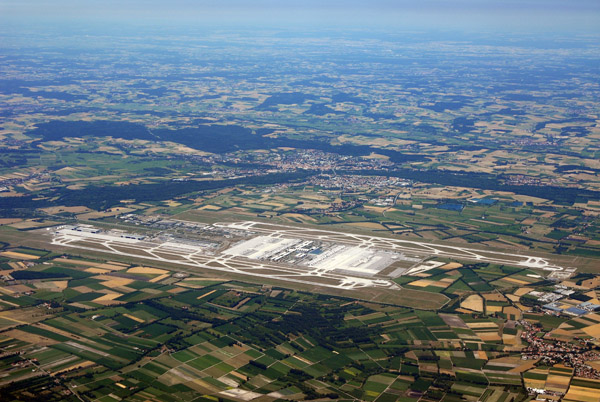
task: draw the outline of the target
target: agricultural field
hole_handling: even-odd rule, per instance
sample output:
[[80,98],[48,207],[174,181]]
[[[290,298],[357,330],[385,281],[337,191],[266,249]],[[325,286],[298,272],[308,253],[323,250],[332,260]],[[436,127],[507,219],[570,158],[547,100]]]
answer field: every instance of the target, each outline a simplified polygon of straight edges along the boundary
[[[581,395],[593,395],[594,378],[600,378],[600,354],[594,352],[600,319],[593,311],[577,317],[552,315],[537,298],[557,291],[570,293],[560,303],[597,303],[598,276],[581,272],[555,285],[545,277],[553,272],[485,263],[432,262],[419,265],[395,279],[400,292],[413,290],[446,297],[450,302],[431,311],[353,298],[350,292],[340,296],[297,290],[284,286],[252,283],[251,276],[241,281],[215,271],[185,272],[166,267],[50,251],[7,244],[0,252],[3,285],[0,294],[0,393],[22,399],[34,391],[48,400],[186,400],[265,401],[313,399],[359,401],[461,401],[524,400],[530,391],[565,395],[566,400],[580,400]],[[560,360],[541,351],[539,342],[579,348],[583,361]]]

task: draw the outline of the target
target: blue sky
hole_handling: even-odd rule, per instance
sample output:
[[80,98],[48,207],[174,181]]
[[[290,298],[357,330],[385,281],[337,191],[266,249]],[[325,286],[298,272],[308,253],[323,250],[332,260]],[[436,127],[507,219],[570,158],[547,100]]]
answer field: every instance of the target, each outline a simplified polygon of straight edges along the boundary
[[0,0],[0,15],[3,20],[68,21],[104,20],[117,22],[160,23],[178,23],[197,22],[217,24],[274,25],[302,24],[344,26],[344,25],[405,27],[409,29],[444,29],[524,31],[577,31],[600,32],[600,0],[373,0],[367,1],[347,0],[118,0]]

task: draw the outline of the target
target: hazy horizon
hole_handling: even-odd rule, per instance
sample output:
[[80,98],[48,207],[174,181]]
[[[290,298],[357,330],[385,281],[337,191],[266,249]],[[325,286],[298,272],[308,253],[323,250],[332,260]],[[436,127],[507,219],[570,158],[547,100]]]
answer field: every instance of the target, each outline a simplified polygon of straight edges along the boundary
[[547,32],[600,33],[600,1],[584,0],[575,2],[530,0],[524,1],[490,1],[460,0],[451,3],[439,0],[407,1],[375,0],[366,5],[358,1],[325,0],[288,1],[260,0],[249,3],[241,0],[209,1],[176,0],[167,2],[161,0],[139,1],[89,1],[61,0],[50,3],[39,0],[0,2],[0,21],[34,28],[38,24],[110,23],[134,25],[166,26],[194,24],[251,27],[330,28],[343,27],[396,29],[480,31],[485,32]]

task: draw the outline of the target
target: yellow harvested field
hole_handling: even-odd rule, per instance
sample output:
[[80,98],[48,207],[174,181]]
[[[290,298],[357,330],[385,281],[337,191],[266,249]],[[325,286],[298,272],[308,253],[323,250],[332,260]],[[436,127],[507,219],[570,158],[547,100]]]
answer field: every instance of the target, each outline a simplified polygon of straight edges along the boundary
[[584,328],[582,330],[587,334],[595,338],[596,338],[600,337],[600,322],[599,324],[595,324]]
[[79,171],[81,169],[72,167],[67,166],[67,167],[62,168],[55,171],[55,173],[61,175]]
[[38,256],[36,256],[22,253],[9,251],[4,251],[6,252],[0,252],[0,256],[4,256],[10,258],[16,259],[31,260],[35,260],[41,258]]
[[216,289],[214,290],[213,290],[205,294],[198,296],[197,299],[201,299],[208,296],[213,293],[217,291]]
[[473,351],[474,355],[477,359],[481,359],[486,360],[488,359],[488,357],[485,351]]
[[520,365],[523,361],[520,356],[506,356],[504,357],[496,358],[490,361],[494,364],[501,364],[509,366],[516,366]]
[[147,267],[141,266],[137,266],[129,269],[127,272],[131,273],[150,274],[162,275],[168,273],[169,271],[162,269]]
[[123,267],[125,268],[130,266],[130,264],[121,262],[113,261],[109,261],[106,263],[112,266],[118,266]]
[[237,372],[238,371],[232,371],[228,374],[230,374],[234,376],[243,380],[243,381],[247,381],[248,379],[248,377],[242,374]]
[[89,293],[94,291],[94,290],[86,286],[85,286],[81,285],[83,286],[78,286],[71,288],[74,290],[80,293]]
[[459,304],[463,308],[468,309],[473,311],[482,312],[484,311],[484,307],[483,298],[476,294],[468,297],[463,301]]
[[85,272],[100,274],[105,274],[111,272],[110,270],[103,269],[99,268],[91,267],[84,270],[87,271]]
[[502,312],[508,316],[508,317],[512,316],[516,317],[513,319],[520,319],[522,316],[522,312],[519,308],[512,306],[504,306]]
[[502,337],[502,342],[507,345],[515,345],[518,343],[515,335],[505,334],[503,334]]
[[114,306],[122,304],[125,304],[126,302],[119,300],[115,300],[117,299],[113,300],[93,300],[92,302],[100,305],[107,306]]
[[515,303],[515,306],[518,308],[522,311],[526,311],[530,310],[530,308],[520,303]]
[[79,368],[84,368],[89,367],[96,364],[94,362],[85,360],[87,361],[78,363],[72,366],[65,368],[51,374],[54,376],[58,375],[64,372],[67,372],[74,369]]
[[486,301],[506,301],[506,298],[500,293],[483,293],[482,295]]
[[459,263],[455,262],[450,262],[452,263],[448,263],[440,267],[440,269],[449,270],[456,269],[462,267],[463,265]]
[[367,159],[379,159],[388,160],[389,158],[389,156],[378,154],[374,152],[371,152],[371,154],[367,156],[363,156],[362,158]]
[[6,289],[9,289],[13,291],[14,292],[21,293],[30,291],[31,289],[30,287],[25,285],[19,284],[20,285],[15,285],[7,286]]
[[600,324],[600,314],[594,313],[590,313],[585,316],[587,320],[588,319],[591,320],[595,322],[599,322]]
[[322,201],[330,199],[327,196],[318,194],[304,193],[306,194],[302,194],[302,198],[307,199],[316,200],[320,200]]
[[536,359],[534,360],[528,360],[522,364],[510,370],[509,371],[509,372],[520,373],[527,371],[534,367],[535,367],[535,365],[539,360],[540,359]]
[[[576,386],[572,386],[569,391],[564,400],[571,400],[585,402],[589,401],[592,402],[600,402],[600,394],[597,387],[600,387],[600,380],[592,380],[584,379],[594,384],[588,388],[589,387]],[[581,378],[576,377],[577,379]]]
[[119,293],[109,293],[107,294],[106,294],[93,300],[93,302],[97,302],[114,300],[115,299],[123,295]]
[[507,297],[510,301],[514,302],[518,302],[520,299],[520,297],[515,295],[509,295],[511,294],[507,295]]
[[129,284],[134,281],[132,279],[122,278],[112,278],[103,282],[102,281],[102,285],[108,288],[114,288],[128,285]]
[[122,207],[112,208],[102,212],[91,212],[78,215],[77,216],[78,219],[83,220],[95,219],[113,216],[128,213],[135,211],[135,209]]
[[537,380],[529,378],[524,378],[524,383],[525,387],[532,388],[540,389],[544,389],[545,387],[546,382],[543,380]]
[[140,323],[144,323],[146,321],[142,319],[126,313],[122,315],[123,316]]
[[593,289],[599,286],[600,284],[600,279],[599,277],[595,277],[587,280],[582,281],[581,286],[582,287],[586,289]]
[[598,390],[588,388],[576,387],[571,387],[568,392],[563,399],[564,402],[600,402],[600,396],[597,391]]
[[34,326],[47,331],[60,335],[64,336],[71,339],[82,339],[79,335],[62,330],[43,323],[35,323]]
[[8,225],[10,226],[10,227],[18,229],[27,229],[39,227],[44,226],[50,226],[56,224],[57,224],[57,222],[45,221],[38,222],[30,220],[25,220],[27,221],[23,221]]
[[571,381],[571,374],[567,374],[567,373],[559,375],[555,374],[552,373],[552,369],[550,369],[550,374],[548,374],[548,379],[547,377],[546,382],[555,384],[568,385]]
[[533,288],[525,287],[521,287],[523,288],[518,288],[514,293],[514,295],[518,296],[522,296],[534,290]]
[[377,223],[371,222],[358,222],[356,223],[352,223],[347,225],[356,227],[374,229],[384,230],[388,230],[382,225]]
[[3,333],[5,335],[15,339],[37,345],[41,346],[45,346],[52,345],[59,343],[58,341],[42,336],[22,331],[18,329],[13,329]]
[[205,205],[197,209],[200,210],[218,210],[223,209],[219,206],[212,205],[208,204],[210,205]]
[[24,263],[20,261],[16,261],[18,262],[8,262],[7,264],[13,269],[26,269],[27,267],[28,266]]
[[181,286],[185,286],[186,288],[197,289],[201,289],[205,287],[204,285],[197,284],[193,283],[189,283],[181,282],[180,284]]
[[18,218],[3,218],[1,219],[0,220],[0,226],[4,225],[8,225],[17,223],[22,221],[22,219]]
[[501,306],[486,306],[486,311],[489,315],[489,313],[493,313],[502,312],[503,307]]
[[474,329],[483,329],[481,328],[487,329],[498,328],[497,324],[493,322],[473,322],[469,323],[466,323],[469,328]]
[[330,208],[330,204],[319,203],[315,202],[305,202],[304,204],[298,205],[298,209],[304,210],[311,209],[326,209]]
[[434,283],[433,281],[424,279],[420,279],[422,280],[417,280],[409,283],[409,285],[419,287],[426,287]]
[[478,332],[477,335],[481,340],[486,341],[498,341],[502,339],[498,333],[492,332]]
[[536,224],[537,220],[538,219],[532,218],[527,218],[521,221],[522,226],[523,225],[532,225]]
[[571,375],[558,375],[550,373],[547,378],[546,383],[546,388],[553,391],[560,392],[565,392],[569,385],[571,380]]
[[105,274],[98,274],[100,275],[96,275],[90,278],[95,279],[102,281],[108,281],[112,279],[113,279],[113,277],[109,275]]
[[169,277],[170,275],[170,273],[168,273],[156,277],[150,280],[149,282],[155,283],[160,281],[164,279]]
[[522,280],[516,279],[514,278],[506,277],[501,279],[503,280],[501,281],[506,281],[517,284],[522,285],[529,284],[529,282]]

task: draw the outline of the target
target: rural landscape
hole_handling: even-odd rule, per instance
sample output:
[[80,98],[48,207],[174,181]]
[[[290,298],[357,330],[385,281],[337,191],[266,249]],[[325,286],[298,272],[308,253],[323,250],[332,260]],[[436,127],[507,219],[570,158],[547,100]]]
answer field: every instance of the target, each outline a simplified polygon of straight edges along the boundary
[[0,365],[0,401],[214,401],[520,402],[531,401],[600,402],[600,32],[570,36],[558,31],[545,34],[481,33],[477,35],[415,30],[243,27],[121,26],[19,27],[0,24]]

